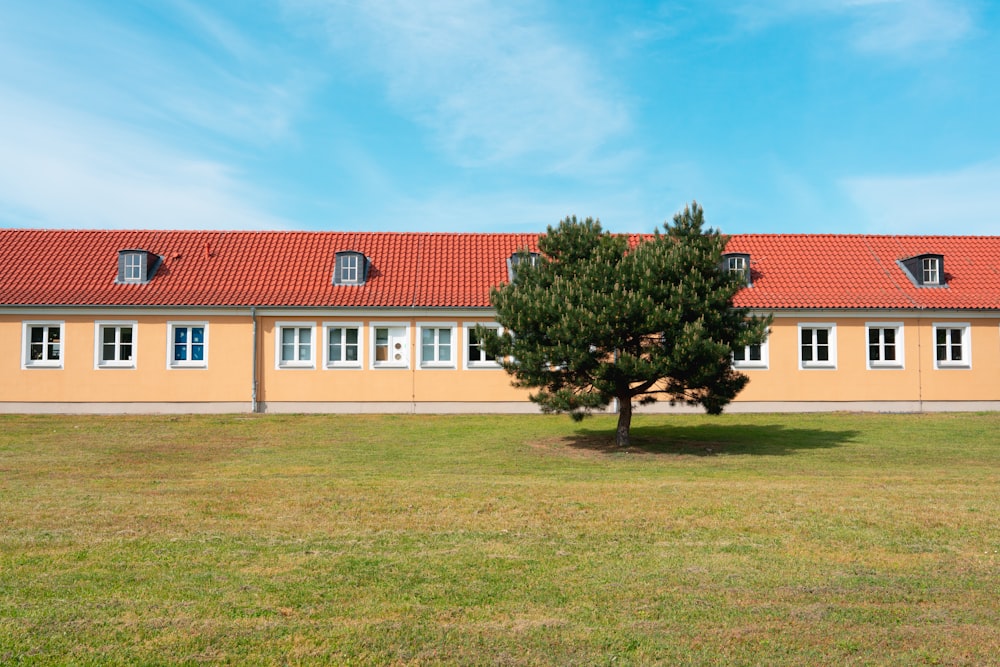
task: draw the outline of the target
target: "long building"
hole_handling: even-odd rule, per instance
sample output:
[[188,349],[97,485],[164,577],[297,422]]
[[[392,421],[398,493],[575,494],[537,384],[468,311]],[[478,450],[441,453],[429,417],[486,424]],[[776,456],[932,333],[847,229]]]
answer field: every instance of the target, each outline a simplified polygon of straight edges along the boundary
[[[509,376],[478,347],[475,325],[495,325],[488,290],[511,278],[511,259],[519,248],[537,252],[536,234],[28,230],[0,229],[0,412],[535,412],[526,391],[512,387]],[[1000,236],[735,235],[729,239],[724,267],[742,273],[747,281],[734,303],[774,318],[767,343],[735,352],[734,365],[752,378],[729,411],[809,411],[842,410],[914,411],[1000,409]],[[661,403],[646,410],[671,409]]]

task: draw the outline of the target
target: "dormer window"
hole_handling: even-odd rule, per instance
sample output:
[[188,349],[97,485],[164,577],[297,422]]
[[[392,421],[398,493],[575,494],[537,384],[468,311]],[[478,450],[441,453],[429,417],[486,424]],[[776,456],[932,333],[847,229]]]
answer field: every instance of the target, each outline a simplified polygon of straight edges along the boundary
[[508,278],[511,283],[515,282],[518,265],[524,262],[533,267],[537,266],[540,261],[540,254],[536,252],[519,251],[510,256],[507,261]]
[[943,255],[926,253],[897,261],[913,284],[917,286],[936,287],[946,286],[946,282],[943,264]]
[[132,284],[144,284],[150,281],[161,263],[162,258],[153,253],[143,250],[135,249],[119,250],[117,283]]
[[333,281],[334,285],[361,285],[366,282],[369,264],[368,258],[362,253],[355,251],[341,251],[336,253]]
[[750,255],[745,253],[727,253],[723,255],[722,270],[731,274],[737,274],[741,276],[748,286],[751,285]]
[[934,257],[922,258],[922,283],[926,285],[936,285],[940,283],[939,277],[940,275],[939,267],[940,263],[938,258]]

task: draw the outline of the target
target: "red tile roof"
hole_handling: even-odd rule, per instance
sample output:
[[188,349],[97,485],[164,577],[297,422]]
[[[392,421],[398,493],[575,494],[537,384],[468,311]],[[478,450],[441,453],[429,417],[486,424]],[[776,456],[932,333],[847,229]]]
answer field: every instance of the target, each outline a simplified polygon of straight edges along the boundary
[[[489,287],[507,280],[505,260],[519,248],[537,249],[537,234],[504,234],[282,232],[23,230],[0,229],[0,306],[253,306],[348,307],[488,307]],[[730,239],[728,251],[750,253],[754,284],[737,295],[736,305],[766,309],[801,308],[1000,309],[1000,237],[816,235],[736,235]],[[149,284],[116,284],[118,250],[143,248],[164,258]],[[924,253],[943,254],[947,287],[915,287],[896,261]],[[332,285],[336,251],[359,250],[373,262],[366,285],[360,286]]]
[[[766,309],[812,308],[842,309],[1000,309],[1000,237],[938,236],[799,235],[737,235],[730,239],[726,251],[750,253],[753,286],[740,292],[735,300],[736,305]],[[942,254],[946,287],[915,286],[897,261],[923,254]]]

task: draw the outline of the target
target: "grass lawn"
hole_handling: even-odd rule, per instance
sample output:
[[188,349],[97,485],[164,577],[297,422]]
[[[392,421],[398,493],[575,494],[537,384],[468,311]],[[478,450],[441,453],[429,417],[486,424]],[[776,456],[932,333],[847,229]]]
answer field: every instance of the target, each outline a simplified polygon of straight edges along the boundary
[[1000,664],[1000,415],[834,415],[636,416],[633,449],[613,450],[614,419],[602,416],[577,424],[558,416],[0,416],[0,664],[215,663],[361,664]]

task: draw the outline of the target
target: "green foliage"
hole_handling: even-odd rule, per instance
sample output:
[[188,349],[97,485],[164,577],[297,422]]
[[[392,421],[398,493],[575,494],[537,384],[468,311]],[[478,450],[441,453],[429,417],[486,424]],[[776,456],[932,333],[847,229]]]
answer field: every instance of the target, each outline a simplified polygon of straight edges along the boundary
[[504,360],[504,368],[515,377],[515,385],[539,390],[531,396],[546,412],[567,412],[577,419],[618,399],[622,405],[653,402],[660,398],[701,406],[717,415],[747,383],[748,377],[731,369],[732,349],[763,342],[769,322],[733,307],[732,298],[745,284],[742,277],[720,269],[727,237],[704,225],[703,210],[694,203],[653,235],[635,240],[603,231],[598,220],[567,218],[538,239],[542,255],[533,266],[522,253],[514,282],[493,289],[490,300],[505,331],[498,335],[480,330],[486,350]]

